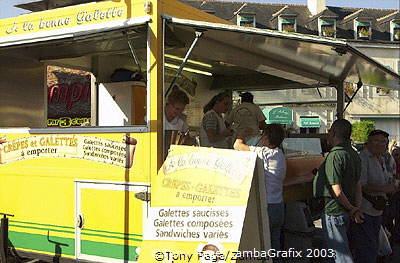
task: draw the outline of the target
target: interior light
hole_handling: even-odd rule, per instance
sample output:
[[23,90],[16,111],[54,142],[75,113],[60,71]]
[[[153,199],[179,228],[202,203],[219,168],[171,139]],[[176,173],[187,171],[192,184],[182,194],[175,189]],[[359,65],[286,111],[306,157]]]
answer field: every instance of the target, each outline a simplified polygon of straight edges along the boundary
[[[205,63],[189,59],[187,62],[193,64],[198,65],[203,67],[212,68],[212,65]],[[166,54],[165,53],[165,57],[176,60],[183,61],[184,58],[179,57],[174,55]]]
[[[208,76],[212,76],[212,73],[210,72],[200,70],[187,67],[184,67],[183,70],[189,72],[200,74]],[[179,66],[174,64],[166,63],[165,62],[165,66],[171,68],[175,69],[179,69]]]
[[223,66],[233,67],[236,66],[236,65],[229,63],[221,61],[220,61],[217,63]]

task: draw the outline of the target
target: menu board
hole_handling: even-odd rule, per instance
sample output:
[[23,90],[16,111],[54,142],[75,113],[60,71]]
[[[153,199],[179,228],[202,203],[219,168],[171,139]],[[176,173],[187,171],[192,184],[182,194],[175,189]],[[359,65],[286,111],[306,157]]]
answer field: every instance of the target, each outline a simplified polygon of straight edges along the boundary
[[256,162],[256,155],[251,152],[244,152],[221,149],[172,145],[166,160],[152,182],[151,206],[149,210],[144,236],[144,240],[139,257],[139,262],[234,262],[236,259],[232,252],[238,251],[243,229],[250,190]]

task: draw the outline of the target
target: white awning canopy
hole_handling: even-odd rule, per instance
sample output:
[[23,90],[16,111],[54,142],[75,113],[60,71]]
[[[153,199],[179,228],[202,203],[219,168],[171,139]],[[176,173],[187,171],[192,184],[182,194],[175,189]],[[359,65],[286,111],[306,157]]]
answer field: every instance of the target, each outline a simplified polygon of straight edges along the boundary
[[299,34],[221,24],[180,19],[172,17],[165,17],[167,21],[166,40],[166,53],[178,56],[184,56],[194,37],[196,31],[202,31],[203,35],[193,50],[191,57],[205,62],[213,66],[208,69],[215,76],[216,82],[223,86],[228,83],[229,75],[236,79],[233,84],[240,82],[237,76],[241,74],[252,77],[245,81],[254,82],[261,79],[267,89],[297,88],[334,86],[345,81],[356,83],[360,81],[365,85],[370,85],[400,90],[400,76],[361,52],[344,41],[327,39]]

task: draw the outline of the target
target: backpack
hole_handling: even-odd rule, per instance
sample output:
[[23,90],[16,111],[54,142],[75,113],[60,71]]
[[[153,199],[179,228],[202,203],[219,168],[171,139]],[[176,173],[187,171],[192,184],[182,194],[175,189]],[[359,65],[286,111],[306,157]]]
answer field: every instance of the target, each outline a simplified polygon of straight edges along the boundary
[[115,69],[111,76],[111,81],[113,82],[132,81],[143,81],[143,79],[142,75],[138,72],[122,68]]

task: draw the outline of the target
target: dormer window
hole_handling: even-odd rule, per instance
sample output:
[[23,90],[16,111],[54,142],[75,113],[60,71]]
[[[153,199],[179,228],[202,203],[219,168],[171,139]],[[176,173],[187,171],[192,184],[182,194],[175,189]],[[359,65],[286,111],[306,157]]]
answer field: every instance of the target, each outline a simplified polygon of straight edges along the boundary
[[279,17],[279,31],[292,32],[296,32],[296,19],[294,18],[283,17]]
[[360,21],[356,21],[355,34],[356,32],[356,39],[364,39],[368,40],[371,39],[372,32],[371,29],[371,22],[367,21],[362,22]]
[[400,20],[394,20],[390,22],[390,26],[391,38],[392,41],[400,41]]
[[319,28],[319,34],[320,36],[336,38],[336,21],[333,19],[325,19],[321,18],[318,20]]
[[237,25],[245,27],[254,27],[256,26],[256,22],[255,15],[247,14],[241,14],[237,16],[238,20],[237,21]]

